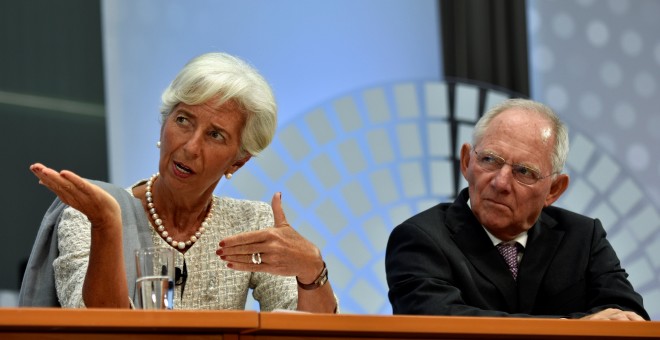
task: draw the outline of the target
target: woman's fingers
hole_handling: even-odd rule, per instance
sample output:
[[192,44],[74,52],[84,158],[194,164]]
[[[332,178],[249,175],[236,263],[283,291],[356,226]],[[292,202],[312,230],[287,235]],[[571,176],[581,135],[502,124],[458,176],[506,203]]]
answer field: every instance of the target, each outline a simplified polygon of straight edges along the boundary
[[291,227],[286,220],[286,216],[283,210],[282,205],[282,200],[281,196],[283,195],[279,192],[273,195],[271,203],[271,207],[273,214],[275,227],[287,227],[285,226]]
[[[236,270],[268,272],[274,274],[281,275],[307,277],[316,277],[323,263],[319,250],[315,246],[300,235],[293,228],[287,227],[285,228],[271,228],[249,233],[252,234],[243,240],[264,240],[260,242],[227,246],[226,242],[215,252],[227,263],[228,267]],[[253,254],[257,254],[253,262]],[[258,262],[260,256],[261,262]]]
[[222,240],[218,245],[223,248],[228,248],[239,247],[245,245],[260,243],[264,242],[268,239],[269,235],[269,229],[261,230],[246,232],[235,235],[230,236]]
[[52,191],[59,197],[61,201],[85,214],[92,224],[101,226],[106,222],[120,218],[120,208],[116,200],[101,188],[87,181],[73,172],[66,170],[58,172],[39,163],[35,163],[29,168],[39,179],[39,183],[45,186]]
[[32,171],[39,179],[39,183],[43,185],[56,194],[63,201],[68,204],[70,204],[75,193],[71,192],[75,185],[68,180],[68,179],[52,169],[46,167],[38,163],[30,167]]
[[274,221],[274,227],[261,230],[248,232],[228,237],[222,240],[216,253],[227,263],[228,267],[238,270],[247,271],[261,271],[281,275],[310,277],[310,275],[317,275],[318,267],[323,263],[319,249],[302,236],[287,222],[285,214],[282,208],[282,198],[280,192],[274,194],[271,203]]

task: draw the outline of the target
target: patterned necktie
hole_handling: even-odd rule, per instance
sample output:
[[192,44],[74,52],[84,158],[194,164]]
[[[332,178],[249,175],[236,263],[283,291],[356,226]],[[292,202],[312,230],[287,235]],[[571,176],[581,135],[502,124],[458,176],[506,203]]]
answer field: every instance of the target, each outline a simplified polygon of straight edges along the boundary
[[501,243],[496,246],[498,250],[503,257],[509,268],[514,279],[517,280],[518,268],[518,250],[517,243],[511,244],[505,243]]

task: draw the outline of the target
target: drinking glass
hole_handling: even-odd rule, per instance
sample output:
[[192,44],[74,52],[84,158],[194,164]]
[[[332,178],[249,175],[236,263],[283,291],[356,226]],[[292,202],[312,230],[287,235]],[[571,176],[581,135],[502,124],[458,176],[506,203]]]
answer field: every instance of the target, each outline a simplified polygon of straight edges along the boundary
[[173,293],[175,273],[174,258],[175,254],[173,248],[155,247],[139,248],[135,251],[136,265],[136,293],[137,297],[135,304],[137,308],[146,309],[172,309],[173,305]]

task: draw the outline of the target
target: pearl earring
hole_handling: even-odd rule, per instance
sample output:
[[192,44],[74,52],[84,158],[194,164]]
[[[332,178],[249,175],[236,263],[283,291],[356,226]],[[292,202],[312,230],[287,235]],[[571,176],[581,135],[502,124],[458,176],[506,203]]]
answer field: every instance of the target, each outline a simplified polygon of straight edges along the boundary
[[156,143],[156,147],[159,148],[161,147],[161,142],[159,141]]
[[232,173],[226,173],[225,176],[227,180],[230,180],[232,177],[233,176]]

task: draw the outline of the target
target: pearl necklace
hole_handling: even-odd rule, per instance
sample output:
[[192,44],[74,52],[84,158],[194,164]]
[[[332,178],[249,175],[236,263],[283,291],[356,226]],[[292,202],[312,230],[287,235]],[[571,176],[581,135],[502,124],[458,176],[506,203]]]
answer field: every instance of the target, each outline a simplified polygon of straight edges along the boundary
[[165,241],[172,246],[181,250],[182,250],[196,242],[206,230],[208,226],[208,222],[212,216],[212,212],[215,205],[215,197],[212,197],[211,207],[208,212],[204,220],[194,235],[192,235],[188,241],[177,241],[172,238],[167,231],[165,226],[156,211],[151,190],[152,186],[159,174],[158,172],[150,177],[146,184],[146,199],[148,208],[157,230]]

